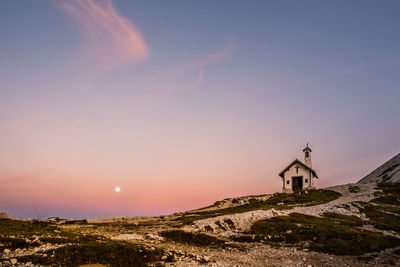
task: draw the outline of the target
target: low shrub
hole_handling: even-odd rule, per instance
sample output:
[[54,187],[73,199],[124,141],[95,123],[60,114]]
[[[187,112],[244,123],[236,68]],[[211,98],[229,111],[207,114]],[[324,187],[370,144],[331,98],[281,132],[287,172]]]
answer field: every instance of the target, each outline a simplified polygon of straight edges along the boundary
[[[109,266],[148,266],[161,260],[163,253],[161,250],[148,250],[130,243],[111,241],[109,242],[90,242],[86,244],[82,244],[62,247],[54,250],[46,251],[47,257],[43,257],[43,255],[31,255],[17,258],[21,262],[31,262],[35,264],[55,266],[77,266],[87,264],[103,264]],[[54,254],[54,257],[50,256]]]
[[[315,251],[341,255],[361,255],[368,252],[380,251],[387,248],[400,246],[400,239],[379,233],[362,230],[353,226],[359,222],[353,218],[345,218],[344,215],[336,216],[333,221],[332,218],[322,218],[301,214],[292,213],[288,216],[280,216],[254,223],[251,229],[250,234],[257,236],[264,236],[265,242],[276,245],[294,244],[302,247],[306,247]],[[333,216],[329,213],[328,216]]]
[[224,215],[247,212],[255,210],[282,209],[289,209],[295,206],[312,206],[327,203],[336,199],[342,195],[337,192],[329,190],[308,190],[306,191],[297,191],[293,193],[277,193],[266,200],[258,200],[254,198],[248,203],[243,205],[221,209],[206,211],[202,211],[200,210],[196,212],[185,213],[174,219],[175,222],[179,222],[181,225],[190,224],[197,220]]
[[172,230],[170,231],[164,231],[160,233],[160,234],[168,240],[172,241],[189,245],[201,246],[214,247],[225,247],[226,245],[225,241],[224,241],[213,236],[207,235],[208,234],[198,233],[188,232],[181,230]]

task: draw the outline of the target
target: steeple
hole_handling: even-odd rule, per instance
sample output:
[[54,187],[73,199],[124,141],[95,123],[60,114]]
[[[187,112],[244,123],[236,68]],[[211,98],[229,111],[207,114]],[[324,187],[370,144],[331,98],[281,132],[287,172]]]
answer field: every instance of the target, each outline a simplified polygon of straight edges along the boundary
[[311,154],[312,150],[309,147],[307,142],[307,146],[303,149],[304,155],[304,161],[305,165],[306,165],[311,168],[312,168],[311,159]]

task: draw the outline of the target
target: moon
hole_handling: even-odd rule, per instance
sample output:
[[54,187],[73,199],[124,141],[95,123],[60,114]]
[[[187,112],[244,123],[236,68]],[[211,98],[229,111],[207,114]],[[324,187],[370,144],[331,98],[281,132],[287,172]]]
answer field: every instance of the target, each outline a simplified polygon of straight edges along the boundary
[[120,187],[116,187],[115,190],[116,192],[120,192],[121,188],[120,190]]

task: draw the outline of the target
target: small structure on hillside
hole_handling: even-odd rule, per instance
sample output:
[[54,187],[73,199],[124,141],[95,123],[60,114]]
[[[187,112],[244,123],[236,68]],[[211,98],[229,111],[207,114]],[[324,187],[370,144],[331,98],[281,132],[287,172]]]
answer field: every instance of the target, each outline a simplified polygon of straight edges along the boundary
[[283,192],[289,193],[297,190],[310,189],[314,189],[314,178],[318,178],[316,172],[312,169],[311,158],[311,153],[312,151],[308,145],[303,149],[304,155],[304,162],[299,161],[301,160],[296,159],[292,162],[284,169],[279,173],[279,176],[282,177],[283,187]]

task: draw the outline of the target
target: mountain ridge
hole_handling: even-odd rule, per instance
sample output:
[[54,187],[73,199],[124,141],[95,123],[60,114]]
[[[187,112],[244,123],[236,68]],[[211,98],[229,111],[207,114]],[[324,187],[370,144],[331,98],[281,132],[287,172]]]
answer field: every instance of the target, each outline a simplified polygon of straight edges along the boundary
[[400,153],[395,156],[381,165],[369,174],[363,178],[358,181],[359,184],[373,182],[400,182]]

